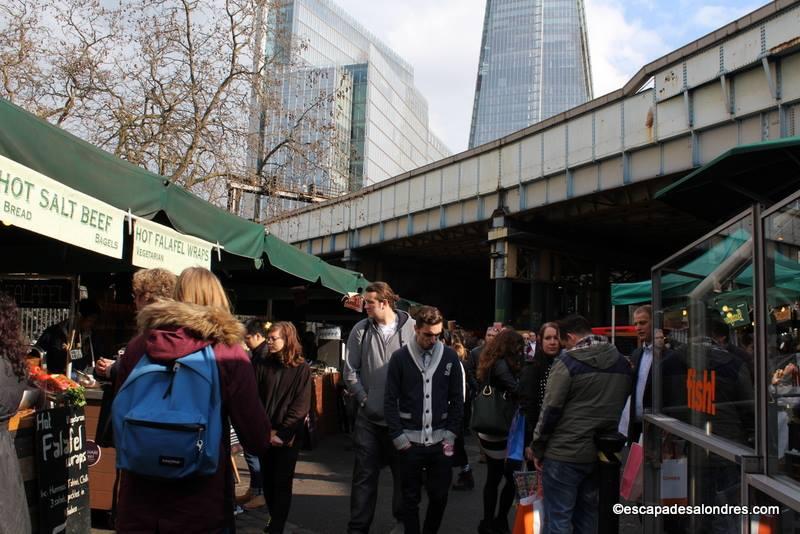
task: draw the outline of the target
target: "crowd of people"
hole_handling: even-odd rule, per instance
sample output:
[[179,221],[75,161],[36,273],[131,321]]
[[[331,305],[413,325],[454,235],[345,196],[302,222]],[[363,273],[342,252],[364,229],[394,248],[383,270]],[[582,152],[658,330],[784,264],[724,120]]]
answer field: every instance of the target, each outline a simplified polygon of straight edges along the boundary
[[[348,533],[369,533],[375,507],[378,479],[382,466],[390,466],[394,485],[393,512],[398,524],[397,533],[438,532],[450,489],[463,491],[474,488],[473,470],[464,449],[463,436],[470,431],[470,414],[479,395],[497,395],[524,417],[525,458],[509,455],[509,423],[492,425],[492,432],[477,432],[482,460],[486,465],[486,481],[483,490],[483,516],[476,526],[479,534],[509,534],[509,514],[516,495],[513,474],[528,462],[541,472],[544,498],[544,532],[597,532],[598,506],[596,437],[603,434],[616,434],[632,389],[634,366],[606,338],[594,335],[586,319],[576,315],[542,325],[539,334],[495,324],[487,328],[484,340],[469,348],[468,335],[459,330],[444,331],[442,315],[435,308],[421,307],[412,318],[394,307],[398,299],[387,283],[379,282],[367,287],[365,295],[367,318],[355,325],[348,338],[344,374],[348,388],[359,406],[354,437],[355,460]],[[419,516],[420,488],[424,483],[429,504],[421,526]],[[460,471],[452,486],[452,467]],[[639,310],[651,314],[648,306]]]
[[[510,513],[515,497],[514,473],[526,465],[542,472],[545,532],[596,533],[598,510],[595,437],[616,431],[625,405],[632,428],[641,422],[642,385],[634,387],[637,368],[606,339],[593,334],[587,320],[577,315],[543,324],[538,332],[522,331],[494,323],[478,341],[459,328],[448,328],[439,309],[423,305],[413,316],[396,308],[398,297],[386,282],[373,282],[364,292],[366,318],[353,325],[345,346],[343,377],[357,410],[352,438],[354,455],[349,521],[342,531],[368,534],[375,514],[380,472],[389,465],[393,482],[392,512],[396,521],[395,533],[439,532],[450,491],[470,491],[476,486],[463,438],[470,434],[471,413],[490,391],[524,421],[524,457],[509,457],[509,428],[502,423],[490,432],[476,432],[486,472],[482,516],[474,525],[479,534],[508,534]],[[121,471],[115,525],[118,532],[233,532],[236,504],[249,508],[268,507],[267,533],[283,533],[290,510],[294,475],[300,446],[298,437],[310,408],[312,376],[295,326],[288,322],[265,323],[257,318],[243,325],[234,317],[224,289],[215,275],[204,268],[189,268],[177,277],[159,268],[136,272],[133,285],[139,331],[118,359],[96,358],[95,374],[112,382],[117,396],[150,365],[178,372],[185,358],[200,353],[213,355],[222,420],[218,461],[206,475],[163,480],[130,469]],[[23,346],[11,299],[0,298],[3,377],[0,386],[0,418],[13,414],[24,379]],[[245,450],[251,485],[244,495],[235,496],[230,450],[230,426]],[[118,456],[132,455],[128,431],[114,413]],[[423,486],[428,496],[427,511],[419,518]],[[7,478],[3,492],[19,480]]]

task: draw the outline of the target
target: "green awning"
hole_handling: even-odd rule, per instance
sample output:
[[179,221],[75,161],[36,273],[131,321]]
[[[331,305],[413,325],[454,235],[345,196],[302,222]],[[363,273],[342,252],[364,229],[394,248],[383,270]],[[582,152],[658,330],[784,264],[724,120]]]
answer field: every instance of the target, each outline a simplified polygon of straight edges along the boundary
[[654,197],[705,220],[716,221],[729,218],[758,202],[768,206],[792,193],[800,187],[800,136],[795,136],[734,147],[691,173],[657,192]]
[[319,282],[326,287],[340,293],[357,291],[364,278],[358,273],[330,265],[315,256],[306,253],[266,233],[263,226],[241,218],[197,197],[162,177],[118,158],[0,98],[0,154],[66,185],[138,217],[152,219],[160,212],[165,214],[173,228],[180,232],[197,237],[212,243],[219,243],[227,253],[259,261],[266,255],[272,266],[311,283]]
[[118,158],[0,98],[0,154],[77,190],[137,216],[152,220],[159,211],[164,212],[175,229],[213,243],[219,242],[229,253],[254,259],[262,257],[264,230],[262,226],[238,217],[215,206],[170,183],[167,179]]
[[[724,261],[743,245],[750,237],[750,233],[740,228],[735,232],[710,248],[704,253],[681,266],[679,270],[683,272],[704,277],[713,271],[715,267]],[[649,279],[639,282],[611,284],[611,297],[612,305],[642,304],[652,301],[652,283]],[[675,273],[670,273],[661,278],[661,290],[666,294],[673,294],[680,293],[697,284],[700,279]]]
[[320,276],[320,283],[325,287],[344,294],[349,293],[360,293],[369,284],[362,274],[322,262]]
[[[750,238],[749,233],[741,229],[712,247],[705,253],[682,266],[679,270],[688,273],[704,277],[710,273],[721,263],[730,256]],[[772,284],[768,292],[773,299],[779,300],[789,295],[800,295],[800,263],[779,252],[775,252],[773,270],[771,274]],[[652,301],[652,281],[646,280],[639,282],[612,284],[611,291],[612,305],[640,304]],[[662,277],[662,292],[666,295],[681,295],[687,293],[699,283],[700,279],[671,272]],[[752,299],[753,267],[749,264],[734,280],[742,289],[723,294],[725,298],[735,295]]]

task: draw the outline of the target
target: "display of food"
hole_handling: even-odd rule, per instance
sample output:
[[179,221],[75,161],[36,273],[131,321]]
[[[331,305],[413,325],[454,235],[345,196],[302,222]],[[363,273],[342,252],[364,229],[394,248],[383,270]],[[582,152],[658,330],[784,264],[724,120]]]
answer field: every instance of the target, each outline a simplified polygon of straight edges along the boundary
[[30,383],[43,390],[49,395],[51,395],[57,400],[62,400],[63,404],[68,404],[74,406],[83,406],[85,403],[84,387],[63,374],[49,374],[33,361],[28,362],[29,379]]

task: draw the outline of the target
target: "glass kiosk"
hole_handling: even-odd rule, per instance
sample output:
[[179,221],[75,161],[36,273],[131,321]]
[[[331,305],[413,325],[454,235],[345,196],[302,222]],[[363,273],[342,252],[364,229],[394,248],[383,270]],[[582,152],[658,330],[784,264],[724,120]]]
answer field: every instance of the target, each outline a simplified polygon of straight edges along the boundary
[[[720,509],[708,509],[706,514],[645,517],[645,532],[762,532],[796,532],[800,525],[800,290],[800,191],[764,211],[756,204],[653,268],[654,329],[663,331],[665,341],[654,348],[653,381],[653,413],[645,415],[645,504],[728,505],[727,513],[717,513]],[[749,513],[731,513],[731,506],[748,506]],[[778,506],[769,512],[752,508],[764,506]]]

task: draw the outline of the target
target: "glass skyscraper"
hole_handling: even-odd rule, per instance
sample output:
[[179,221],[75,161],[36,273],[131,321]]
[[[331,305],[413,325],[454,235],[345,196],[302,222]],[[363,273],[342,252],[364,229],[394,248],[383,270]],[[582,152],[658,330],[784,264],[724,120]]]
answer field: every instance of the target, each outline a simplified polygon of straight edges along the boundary
[[583,103],[592,98],[591,72],[583,0],[486,0],[486,6],[469,142],[470,148],[492,141]]
[[[288,119],[256,109],[261,118],[250,123],[259,125],[261,137],[266,148],[279,142],[287,121],[299,115],[322,91],[337,88],[337,99],[319,110],[319,116],[333,116],[336,128],[335,150],[330,151],[330,161],[324,162],[325,171],[298,172],[290,165],[284,165],[280,154],[276,154],[271,165],[268,161],[265,170],[275,169],[270,176],[286,186],[286,191],[312,188],[316,193],[328,197],[350,192],[446,157],[451,153],[432,132],[429,125],[427,102],[415,87],[413,70],[410,65],[330,0],[284,0],[279,9],[268,14],[269,24],[289,34],[293,52],[292,66],[277,74],[281,79],[276,85],[284,110],[290,115]],[[260,200],[242,199],[242,215],[248,217],[255,203],[256,218],[262,219],[304,204],[287,194],[278,202],[272,201],[269,208]],[[297,83],[313,71],[321,74],[313,87],[300,88]],[[268,39],[266,45],[268,55],[282,46]],[[257,155],[251,153],[251,165],[258,165]]]

